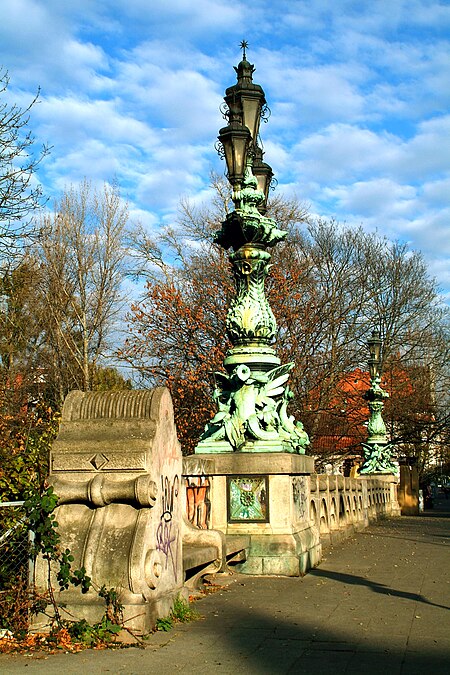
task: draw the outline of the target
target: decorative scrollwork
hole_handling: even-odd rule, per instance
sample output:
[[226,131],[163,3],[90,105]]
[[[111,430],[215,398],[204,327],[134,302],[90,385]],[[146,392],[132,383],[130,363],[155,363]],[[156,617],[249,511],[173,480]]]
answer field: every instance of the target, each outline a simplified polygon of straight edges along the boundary
[[228,106],[226,102],[224,100],[219,107],[220,112],[222,115],[223,119],[226,119],[224,120],[229,121],[230,111]]
[[214,147],[217,153],[222,161],[225,157],[225,154],[223,145],[221,141],[217,140],[215,143]]
[[265,123],[267,123],[271,115],[271,111],[268,105],[266,104],[265,103],[261,109],[261,116],[260,114],[261,120]]
[[276,332],[276,321],[264,292],[264,284],[269,268],[270,253],[251,247],[243,247],[229,257],[232,259],[237,292],[235,299],[231,303],[227,316],[227,331],[233,344],[240,344],[257,340],[264,344],[270,344],[274,340]]
[[274,177],[270,180],[269,189],[273,191],[277,187],[278,183],[278,180]]

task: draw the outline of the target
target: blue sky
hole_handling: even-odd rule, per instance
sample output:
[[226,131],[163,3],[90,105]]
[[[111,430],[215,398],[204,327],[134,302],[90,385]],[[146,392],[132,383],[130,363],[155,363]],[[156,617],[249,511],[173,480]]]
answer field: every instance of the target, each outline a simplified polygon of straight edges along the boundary
[[248,58],[256,67],[254,81],[262,85],[273,115],[261,131],[268,163],[272,165],[280,190],[309,204],[312,213],[359,225],[407,242],[423,252],[430,269],[450,298],[450,1],[429,0],[227,0],[1,0],[0,62],[10,73],[9,99],[25,107],[40,86],[40,102],[32,112],[31,123],[36,138],[53,146],[51,156],[39,169],[39,178],[48,194],[56,197],[65,186],[88,177],[96,183],[116,179],[130,204],[132,217],[153,229],[174,221],[181,195],[200,201],[208,197],[209,170],[224,171],[214,149],[218,129],[224,124],[219,109],[225,87],[235,83],[234,67],[240,59],[239,42],[245,38],[249,42]]

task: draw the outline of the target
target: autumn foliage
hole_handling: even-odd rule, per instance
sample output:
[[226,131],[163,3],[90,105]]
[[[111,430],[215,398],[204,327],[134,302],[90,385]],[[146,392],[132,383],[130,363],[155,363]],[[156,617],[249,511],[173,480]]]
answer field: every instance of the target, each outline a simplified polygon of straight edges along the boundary
[[122,353],[135,367],[139,364],[140,373],[147,379],[168,386],[173,397],[178,434],[183,444],[184,453],[192,452],[207,420],[215,413],[211,397],[214,371],[223,369],[222,362],[229,343],[225,335],[225,306],[224,291],[217,276],[210,279],[208,285],[202,278],[193,278],[189,281],[179,280],[166,280],[148,284],[145,300],[138,305],[133,305],[130,320],[130,328],[136,338],[128,340]]

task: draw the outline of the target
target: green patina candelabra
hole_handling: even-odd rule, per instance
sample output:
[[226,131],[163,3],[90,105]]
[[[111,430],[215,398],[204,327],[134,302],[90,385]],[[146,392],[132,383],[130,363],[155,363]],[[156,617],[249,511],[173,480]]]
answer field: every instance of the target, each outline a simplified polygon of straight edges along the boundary
[[389,397],[388,393],[381,388],[381,377],[380,356],[382,343],[378,331],[373,331],[372,336],[368,343],[370,352],[369,367],[371,386],[365,395],[369,408],[370,414],[368,426],[368,440],[362,444],[364,455],[364,461],[359,471],[360,474],[395,474],[396,468],[392,460],[393,445],[387,441],[386,427],[382,415],[385,399]]
[[230,255],[236,287],[236,295],[228,310],[226,325],[232,346],[224,360],[225,373],[215,372],[216,387],[213,395],[219,411],[207,425],[195,453],[242,452],[288,452],[304,454],[309,440],[301,422],[296,421],[286,410],[293,395],[287,384],[293,363],[282,365],[273,347],[277,329],[276,321],[265,294],[265,280],[269,271],[271,255],[268,250],[286,237],[286,232],[278,228],[274,220],[266,216],[268,191],[273,177],[271,167],[263,161],[263,153],[258,143],[260,120],[266,116],[267,112],[264,90],[252,80],[254,68],[246,59],[247,42],[242,42],[243,58],[236,69],[238,83],[226,89],[224,115],[228,123],[219,133],[218,151],[226,160],[228,178],[232,186],[232,199],[236,209],[227,216],[220,231],[215,234],[215,241],[226,250],[232,249]]

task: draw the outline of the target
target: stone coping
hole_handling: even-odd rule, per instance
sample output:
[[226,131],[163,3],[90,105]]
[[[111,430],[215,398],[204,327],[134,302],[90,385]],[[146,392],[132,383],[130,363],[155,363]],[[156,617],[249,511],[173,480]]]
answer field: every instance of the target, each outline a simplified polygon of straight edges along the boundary
[[197,454],[183,458],[183,475],[189,476],[200,475],[255,475],[268,474],[272,475],[281,474],[311,474],[314,470],[314,460],[310,456],[287,453],[245,453],[233,452],[235,453]]

